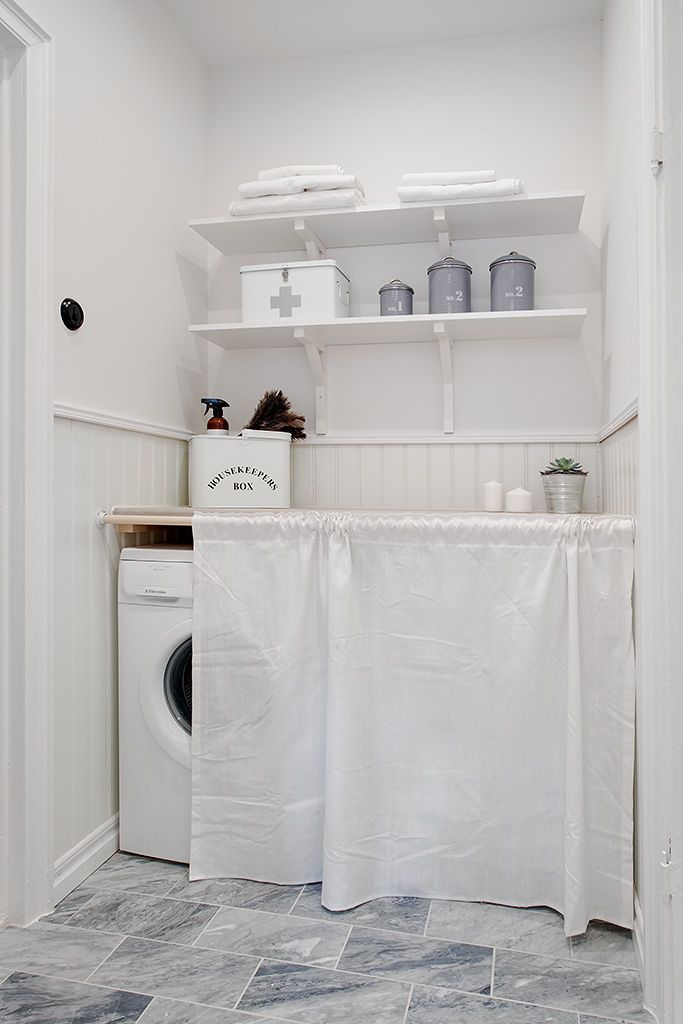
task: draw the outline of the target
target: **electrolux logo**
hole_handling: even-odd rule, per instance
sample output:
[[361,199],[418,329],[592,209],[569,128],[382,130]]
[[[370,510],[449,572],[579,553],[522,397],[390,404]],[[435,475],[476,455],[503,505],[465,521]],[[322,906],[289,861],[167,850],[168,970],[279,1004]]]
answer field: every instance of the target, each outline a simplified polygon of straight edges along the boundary
[[266,472],[255,467],[238,465],[227,468],[220,472],[209,481],[207,485],[209,489],[214,490],[222,481],[226,481],[233,476],[254,476],[256,481],[240,480],[232,480],[233,490],[250,491],[254,491],[254,483],[260,481],[269,487],[274,491],[278,489],[278,485]]

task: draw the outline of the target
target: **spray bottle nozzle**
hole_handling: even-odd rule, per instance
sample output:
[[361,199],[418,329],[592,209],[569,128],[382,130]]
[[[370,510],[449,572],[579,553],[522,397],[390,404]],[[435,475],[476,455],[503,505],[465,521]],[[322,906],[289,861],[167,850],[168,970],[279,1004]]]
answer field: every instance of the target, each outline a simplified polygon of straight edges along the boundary
[[206,407],[204,416],[206,416],[211,409],[213,416],[222,417],[224,407],[230,407],[228,402],[222,399],[214,398],[202,398],[201,401]]

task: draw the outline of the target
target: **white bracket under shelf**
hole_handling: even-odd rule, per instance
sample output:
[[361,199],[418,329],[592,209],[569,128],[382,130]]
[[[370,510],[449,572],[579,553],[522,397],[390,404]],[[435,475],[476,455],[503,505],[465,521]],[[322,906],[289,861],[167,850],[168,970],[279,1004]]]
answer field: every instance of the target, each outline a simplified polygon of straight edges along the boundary
[[434,208],[433,215],[434,226],[437,233],[438,242],[440,255],[443,257],[451,255],[451,250],[452,240],[446,216],[446,212],[445,208]]
[[316,260],[325,259],[327,255],[327,249],[318,236],[305,219],[301,218],[296,218],[294,222],[294,231],[304,242],[308,260]]
[[326,346],[311,328],[299,327],[294,327],[294,336],[297,341],[304,345],[309,366],[315,385],[315,401],[316,423],[315,430],[317,435],[324,435],[327,431],[327,400],[326,369],[324,355]]
[[446,322],[434,322],[434,335],[439,345],[439,350],[443,383],[443,405],[444,433],[451,435],[454,431],[454,383],[452,349],[452,339]]

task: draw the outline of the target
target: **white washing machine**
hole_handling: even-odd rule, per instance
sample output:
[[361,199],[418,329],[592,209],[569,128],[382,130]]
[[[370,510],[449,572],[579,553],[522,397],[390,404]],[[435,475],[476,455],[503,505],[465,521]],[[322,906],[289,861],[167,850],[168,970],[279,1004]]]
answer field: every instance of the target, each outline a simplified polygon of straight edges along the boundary
[[173,861],[188,862],[190,849],[192,666],[192,548],[151,546],[122,549],[119,570],[119,726],[120,848],[129,852]]

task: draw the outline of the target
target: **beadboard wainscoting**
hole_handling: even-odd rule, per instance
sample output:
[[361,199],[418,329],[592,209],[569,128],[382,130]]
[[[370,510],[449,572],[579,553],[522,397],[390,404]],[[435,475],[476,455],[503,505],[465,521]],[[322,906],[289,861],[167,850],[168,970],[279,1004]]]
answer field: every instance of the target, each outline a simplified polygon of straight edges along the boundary
[[335,508],[482,509],[482,484],[491,479],[502,481],[505,491],[521,486],[532,492],[534,511],[546,511],[540,472],[552,458],[568,455],[579,460],[589,472],[584,501],[584,511],[597,511],[597,446],[593,440],[565,440],[484,441],[464,440],[413,442],[384,441],[351,443],[347,441],[295,444],[293,448],[293,504],[298,507]]
[[[638,428],[637,405],[633,404],[633,412],[627,420],[622,417],[622,426],[618,419],[612,432],[605,431],[599,446],[600,482],[600,511],[607,513],[638,515]],[[642,971],[645,947],[643,911],[638,893],[640,879],[645,877],[647,854],[644,846],[641,828],[642,812],[639,794],[646,791],[647,786],[643,776],[643,762],[636,757],[635,795],[636,806],[634,843],[635,847],[634,871],[635,875],[635,909],[634,940],[638,961]],[[636,734],[636,748],[646,745],[642,733],[644,717],[638,704],[642,699],[643,688],[637,681]],[[636,629],[636,651],[638,647],[637,637],[638,575],[634,584],[634,625]],[[623,416],[630,415],[628,409]],[[637,659],[636,666],[638,672],[639,664]]]
[[638,420],[636,416],[602,441],[599,446],[601,493],[601,512],[610,513],[637,515],[638,452]]
[[187,503],[187,446],[186,441],[69,418],[61,411],[55,420],[55,654],[54,719],[55,893],[61,898],[118,847],[117,740],[117,570],[120,547],[116,531],[96,528],[95,511],[118,504],[183,505]]

